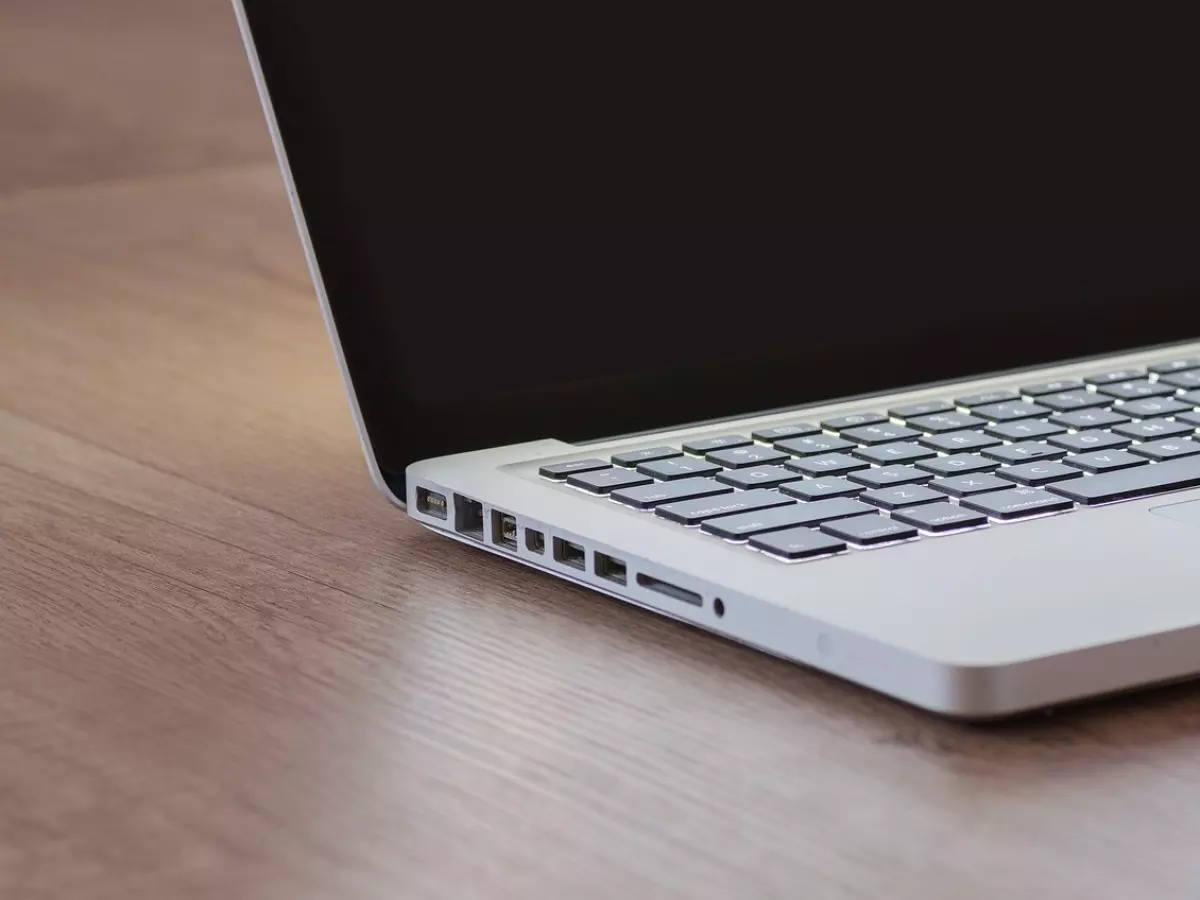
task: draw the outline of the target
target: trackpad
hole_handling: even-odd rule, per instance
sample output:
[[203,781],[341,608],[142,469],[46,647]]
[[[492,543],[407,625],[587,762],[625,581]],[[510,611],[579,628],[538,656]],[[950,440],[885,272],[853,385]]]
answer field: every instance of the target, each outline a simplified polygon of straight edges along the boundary
[[1152,508],[1151,513],[1200,528],[1200,500],[1186,502]]

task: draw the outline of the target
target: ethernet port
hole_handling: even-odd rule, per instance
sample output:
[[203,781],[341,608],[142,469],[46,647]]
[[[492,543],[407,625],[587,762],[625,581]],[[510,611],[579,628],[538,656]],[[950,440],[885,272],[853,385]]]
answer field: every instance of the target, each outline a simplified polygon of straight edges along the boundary
[[484,527],[483,507],[480,502],[455,494],[454,498],[455,510],[455,531],[476,540],[483,541]]

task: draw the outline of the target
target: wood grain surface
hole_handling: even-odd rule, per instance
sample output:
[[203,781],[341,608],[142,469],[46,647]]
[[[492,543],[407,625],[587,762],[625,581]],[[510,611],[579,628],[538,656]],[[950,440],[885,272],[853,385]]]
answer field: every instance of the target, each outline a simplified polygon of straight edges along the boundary
[[1197,898],[1200,889],[1200,687],[1178,686],[989,728],[949,724],[860,690],[439,539],[412,525],[373,491],[363,465],[227,5],[222,0],[6,0],[0,7],[0,857],[0,897],[7,898],[953,898]]

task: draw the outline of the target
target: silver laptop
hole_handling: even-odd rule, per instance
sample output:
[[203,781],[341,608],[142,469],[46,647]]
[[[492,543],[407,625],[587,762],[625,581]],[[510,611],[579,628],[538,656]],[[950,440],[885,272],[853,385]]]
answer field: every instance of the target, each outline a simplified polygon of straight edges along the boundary
[[406,514],[445,537],[948,716],[988,718],[1196,675],[1200,668],[1200,237],[1196,229],[1068,225],[794,224],[774,227],[593,223],[586,216],[530,214],[522,193],[587,191],[593,176],[494,161],[485,146],[462,158],[412,151],[415,119],[428,129],[436,115],[382,102],[369,53],[357,53],[368,25],[314,0],[244,0],[237,9],[319,295],[375,484]]

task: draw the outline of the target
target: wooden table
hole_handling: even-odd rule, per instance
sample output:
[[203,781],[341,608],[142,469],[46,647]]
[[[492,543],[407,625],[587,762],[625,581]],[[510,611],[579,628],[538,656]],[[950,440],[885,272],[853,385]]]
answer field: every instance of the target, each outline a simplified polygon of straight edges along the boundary
[[4,898],[896,898],[1196,898],[1200,887],[1200,688],[1181,686],[992,728],[951,725],[860,690],[454,545],[413,526],[374,492],[364,469],[231,18],[222,0],[7,0],[0,11],[0,897]]

